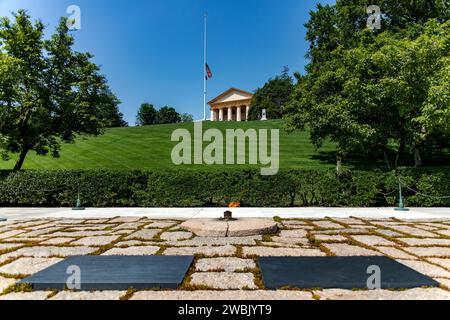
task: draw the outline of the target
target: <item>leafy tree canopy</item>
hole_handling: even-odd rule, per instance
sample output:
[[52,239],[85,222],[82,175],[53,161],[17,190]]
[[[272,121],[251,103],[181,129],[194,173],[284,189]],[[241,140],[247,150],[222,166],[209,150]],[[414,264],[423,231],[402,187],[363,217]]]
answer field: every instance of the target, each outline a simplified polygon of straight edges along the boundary
[[111,111],[117,107],[118,101],[107,85],[105,77],[100,74],[99,67],[91,61],[92,55],[88,53],[80,53],[73,50],[74,39],[69,33],[66,23],[67,19],[62,18],[55,32],[48,41],[44,39],[44,24],[40,21],[33,23],[30,17],[23,9],[14,15],[14,21],[4,17],[0,21],[0,147],[3,158],[7,159],[10,153],[18,153],[19,157],[14,169],[19,170],[22,166],[28,152],[33,150],[41,156],[50,153],[55,157],[59,156],[60,141],[72,142],[77,134],[100,135],[104,128],[111,124]]
[[[435,134],[449,134],[449,69],[450,37],[448,17],[448,3],[445,11],[442,1],[411,1],[407,4],[400,1],[386,0],[379,3],[383,14],[382,29],[373,31],[366,28],[367,14],[365,10],[366,1],[339,0],[335,6],[319,6],[317,11],[311,14],[311,19],[306,25],[308,29],[308,39],[311,43],[309,54],[311,61],[307,67],[308,73],[299,79],[287,112],[287,127],[291,129],[310,126],[312,141],[318,146],[329,137],[338,144],[339,154],[356,153],[368,156],[376,152],[382,152],[388,162],[397,165],[402,154],[408,149],[414,151],[416,166],[421,164],[421,148]],[[392,143],[397,146],[394,151],[394,160],[390,156]]]
[[262,88],[258,88],[255,93],[250,106],[249,116],[249,120],[258,120],[261,118],[262,110],[265,109],[267,113],[267,117],[270,119],[278,119],[282,117],[284,112],[284,108],[288,102],[291,94],[294,87],[293,78],[289,75],[289,71],[288,67],[284,67],[281,75],[269,80]]

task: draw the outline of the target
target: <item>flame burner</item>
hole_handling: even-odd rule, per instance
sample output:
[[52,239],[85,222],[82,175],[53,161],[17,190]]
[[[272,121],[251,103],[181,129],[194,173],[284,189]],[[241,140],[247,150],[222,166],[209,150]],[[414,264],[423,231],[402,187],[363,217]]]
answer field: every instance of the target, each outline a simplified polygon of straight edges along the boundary
[[232,212],[230,211],[225,211],[224,214],[223,218],[218,219],[221,221],[235,221],[238,220],[232,217]]

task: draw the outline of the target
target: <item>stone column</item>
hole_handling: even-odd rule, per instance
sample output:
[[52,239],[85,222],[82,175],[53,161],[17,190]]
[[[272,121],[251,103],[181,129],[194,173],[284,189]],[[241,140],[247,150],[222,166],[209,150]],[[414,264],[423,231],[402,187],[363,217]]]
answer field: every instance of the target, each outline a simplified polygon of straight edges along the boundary
[[228,121],[232,121],[232,107],[228,107]]
[[246,106],[246,121],[248,121],[249,111],[250,107],[248,106]]
[[210,121],[216,121],[215,118],[215,110],[213,109],[211,109],[211,116]]
[[219,111],[219,121],[223,121],[223,108],[220,108]]
[[237,113],[236,120],[237,122],[241,122],[241,108],[239,105],[237,108]]

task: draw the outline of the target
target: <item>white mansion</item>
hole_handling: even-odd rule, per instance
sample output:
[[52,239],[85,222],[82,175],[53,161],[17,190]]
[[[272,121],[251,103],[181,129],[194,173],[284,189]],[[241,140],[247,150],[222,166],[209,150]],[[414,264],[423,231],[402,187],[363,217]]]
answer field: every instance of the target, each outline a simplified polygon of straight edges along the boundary
[[209,102],[208,103],[211,109],[211,121],[246,121],[248,118],[249,109],[253,94],[236,88],[231,88]]

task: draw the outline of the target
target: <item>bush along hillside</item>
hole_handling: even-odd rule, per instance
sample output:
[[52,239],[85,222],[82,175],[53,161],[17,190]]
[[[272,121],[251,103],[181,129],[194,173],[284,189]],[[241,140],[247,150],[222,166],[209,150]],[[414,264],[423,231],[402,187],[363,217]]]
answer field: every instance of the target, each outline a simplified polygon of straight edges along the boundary
[[338,175],[332,170],[297,170],[281,171],[277,176],[261,176],[257,170],[204,172],[194,171],[154,171],[110,171],[106,170],[70,171],[65,170],[4,172],[0,177],[0,206],[32,206],[69,207],[74,206],[79,192],[83,206],[96,207],[186,207],[225,206],[234,201],[239,201],[243,207],[336,206],[362,207],[379,206],[394,206],[398,201],[399,179],[404,185],[405,205],[426,207],[437,206],[450,206],[450,199],[441,197],[450,194],[450,170],[406,169],[391,172],[371,171],[346,171]]

